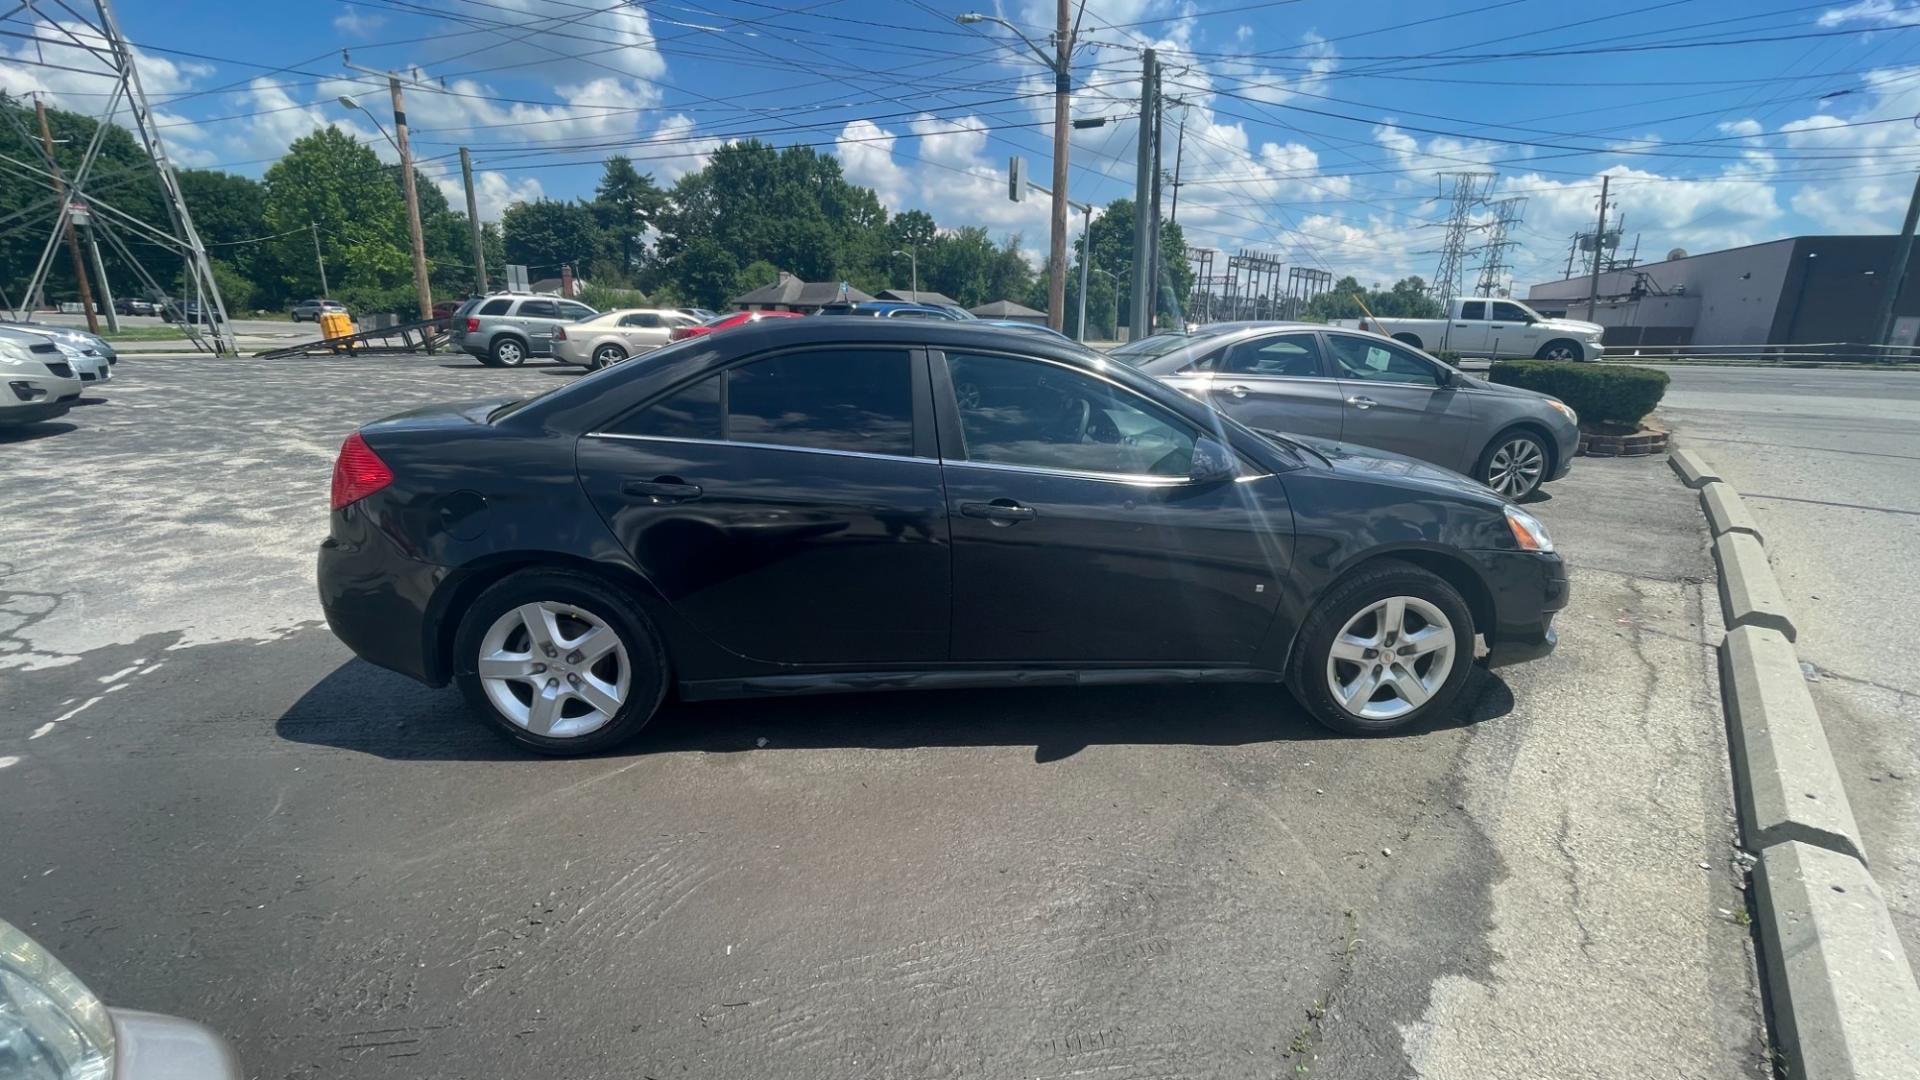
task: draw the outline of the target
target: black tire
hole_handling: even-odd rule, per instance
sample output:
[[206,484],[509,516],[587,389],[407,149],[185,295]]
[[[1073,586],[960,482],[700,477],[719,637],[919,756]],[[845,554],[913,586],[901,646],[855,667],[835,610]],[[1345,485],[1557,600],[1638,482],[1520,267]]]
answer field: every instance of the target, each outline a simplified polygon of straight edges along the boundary
[[1418,336],[1411,333],[1401,333],[1392,335],[1392,339],[1416,349],[1422,349],[1423,345],[1421,340]]
[[[1286,684],[1293,697],[1323,726],[1348,734],[1381,735],[1413,727],[1433,718],[1449,715],[1470,676],[1474,663],[1475,628],[1470,607],[1456,589],[1439,576],[1413,565],[1393,560],[1380,560],[1363,565],[1327,589],[1299,631],[1286,675]],[[1336,700],[1327,673],[1335,638],[1355,615],[1390,597],[1412,597],[1426,602],[1443,614],[1453,631],[1451,664],[1443,680],[1422,705],[1389,719],[1371,719],[1356,714]],[[1429,674],[1433,661],[1426,661]]]
[[1578,343],[1568,339],[1556,339],[1545,343],[1535,355],[1537,360],[1572,362],[1584,360],[1584,352]]
[[[455,639],[455,680],[470,706],[509,741],[533,751],[550,756],[581,756],[605,750],[632,737],[650,721],[666,694],[670,679],[668,660],[655,629],[631,597],[595,577],[567,571],[526,570],[515,573],[485,590],[463,614]],[[629,691],[611,720],[593,731],[573,737],[541,736],[515,722],[494,704],[476,670],[483,638],[495,621],[519,606],[543,602],[566,605],[591,615],[617,633],[629,663]]]
[[[1553,450],[1548,440],[1538,432],[1529,428],[1516,427],[1503,430],[1489,442],[1476,462],[1473,478],[1515,501],[1522,500],[1536,492],[1552,473],[1555,466]],[[1513,474],[1518,483],[1513,486],[1506,485],[1496,473]],[[1531,451],[1519,449],[1523,444],[1531,444]],[[1525,466],[1528,461],[1538,462],[1536,467]]]
[[500,367],[519,367],[525,363],[529,350],[525,342],[511,336],[502,336],[494,341],[489,351],[491,366]]
[[610,343],[598,347],[591,356],[588,366],[589,370],[597,370],[614,365],[626,359],[629,355],[620,345]]

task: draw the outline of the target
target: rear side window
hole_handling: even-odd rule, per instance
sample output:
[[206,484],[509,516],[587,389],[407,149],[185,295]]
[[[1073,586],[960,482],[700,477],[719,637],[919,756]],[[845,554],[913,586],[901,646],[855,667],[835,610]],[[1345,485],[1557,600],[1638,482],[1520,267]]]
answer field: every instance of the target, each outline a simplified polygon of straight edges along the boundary
[[904,456],[913,455],[913,399],[910,355],[905,351],[851,350],[806,352],[773,357],[710,376],[649,405],[609,427],[610,432],[627,435],[712,440]]
[[649,313],[634,313],[623,317],[620,321],[620,325],[627,327],[654,328],[661,326],[661,318],[657,314]]
[[1487,318],[1485,302],[1481,301],[1462,302],[1460,318],[1464,321],[1483,321]]
[[488,300],[480,309],[478,313],[483,316],[499,316],[507,314],[513,301],[504,298]]
[[539,318],[560,318],[559,306],[554,302],[546,300],[527,300],[522,302],[517,313],[520,317]]

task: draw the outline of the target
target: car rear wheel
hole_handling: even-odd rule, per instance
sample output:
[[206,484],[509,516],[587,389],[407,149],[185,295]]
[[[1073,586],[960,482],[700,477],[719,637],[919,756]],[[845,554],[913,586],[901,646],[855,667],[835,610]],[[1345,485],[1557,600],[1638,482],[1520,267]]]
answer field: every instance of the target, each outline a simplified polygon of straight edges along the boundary
[[1585,354],[1578,343],[1560,338],[1543,345],[1536,355],[1536,359],[1550,361],[1581,361]]
[[1422,341],[1418,336],[1411,333],[1401,333],[1393,335],[1393,340],[1397,341],[1416,349],[1423,348]]
[[1550,462],[1548,451],[1540,437],[1526,430],[1509,430],[1496,437],[1483,452],[1475,473],[1487,486],[1514,500],[1520,500],[1534,493],[1548,474]]
[[1405,729],[1432,717],[1448,715],[1472,671],[1474,632],[1472,613],[1461,594],[1442,578],[1417,566],[1384,560],[1365,567],[1336,583],[1319,602],[1301,629],[1287,675],[1288,689],[1317,722],[1334,730],[1356,734],[1382,734]]
[[524,363],[527,355],[526,346],[517,339],[503,337],[495,342],[489,353],[496,367],[518,367]]
[[456,638],[457,681],[468,702],[511,741],[540,753],[558,756],[583,755],[606,749],[634,735],[649,721],[663,699],[667,685],[667,661],[655,633],[630,599],[591,576],[555,571],[523,571],[488,588],[465,613]]
[[621,346],[614,344],[601,345],[593,354],[589,366],[593,370],[599,370],[613,365],[627,358],[627,353]]

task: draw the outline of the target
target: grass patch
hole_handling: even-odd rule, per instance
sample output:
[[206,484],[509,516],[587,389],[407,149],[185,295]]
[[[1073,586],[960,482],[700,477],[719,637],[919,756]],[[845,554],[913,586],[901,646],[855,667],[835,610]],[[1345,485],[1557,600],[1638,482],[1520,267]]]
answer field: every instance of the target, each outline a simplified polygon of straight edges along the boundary
[[117,332],[103,333],[101,336],[110,343],[185,340],[186,336],[183,330],[173,326],[126,327]]

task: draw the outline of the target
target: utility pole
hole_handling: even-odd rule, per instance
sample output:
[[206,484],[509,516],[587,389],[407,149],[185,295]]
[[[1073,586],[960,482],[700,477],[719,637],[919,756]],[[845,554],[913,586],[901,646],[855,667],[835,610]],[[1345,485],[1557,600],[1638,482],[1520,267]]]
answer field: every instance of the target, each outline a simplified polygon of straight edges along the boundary
[[[1176,157],[1176,165],[1171,182],[1172,192],[1171,207],[1169,217],[1170,223],[1177,223],[1177,212],[1184,148],[1184,133],[1187,121],[1187,110],[1183,107],[1177,142]],[[1176,99],[1177,104],[1184,104]]]
[[317,223],[310,221],[310,227],[321,284],[321,298],[329,298],[330,291],[327,281],[325,267],[318,234]]
[[1149,48],[1142,51],[1142,89],[1137,141],[1135,227],[1129,327],[1130,339],[1137,340],[1147,335],[1148,311],[1152,296],[1152,285],[1150,281],[1150,240],[1153,230],[1149,219],[1150,189],[1153,185],[1153,156],[1150,136],[1154,94],[1157,77],[1157,58],[1154,50]]
[[1079,286],[1078,329],[1076,340],[1084,342],[1087,336],[1086,327],[1086,310],[1090,256],[1090,234],[1091,216],[1093,208],[1090,203],[1083,206],[1083,228],[1081,241]]
[[1156,64],[1151,122],[1151,138],[1152,156],[1151,169],[1152,183],[1148,219],[1150,223],[1149,240],[1149,263],[1147,320],[1149,334],[1156,328],[1161,264],[1161,235],[1160,216],[1162,181],[1162,106],[1160,70]]
[[423,233],[401,84],[397,75],[389,74],[388,78],[396,129],[395,133],[403,176],[405,197],[407,203],[419,316],[423,321],[432,318],[432,300],[425,255]]
[[1877,343],[1884,345],[1890,342],[1896,316],[1896,307],[1905,282],[1917,221],[1920,221],[1920,177],[1917,177],[1900,236],[1896,244],[1893,264],[1888,275],[1888,290],[1882,308]]
[[118,333],[120,329],[112,295],[99,246],[97,235],[93,226],[89,224],[87,231],[88,245],[90,249],[96,279],[100,286],[101,304],[110,332]]
[[478,217],[476,196],[473,182],[471,160],[468,148],[460,147],[459,153],[472,241],[473,256],[476,273],[477,287],[476,295],[487,295],[488,282],[483,239],[483,227]]
[[70,255],[72,266],[78,285],[80,300],[86,315],[89,331],[98,335],[99,324],[86,269],[67,204],[68,192],[54,152],[54,146],[43,100],[36,94],[35,104],[42,144],[53,180],[56,193],[61,202],[60,212],[63,221],[64,239]]
[[1607,205],[1610,177],[1603,174],[1603,181],[1595,239],[1594,261],[1590,277],[1588,321],[1597,323],[1597,295],[1601,261],[1601,254],[1605,242]]

